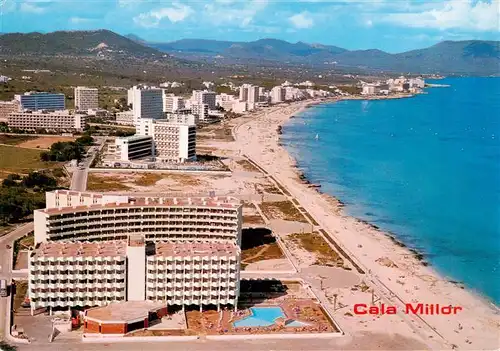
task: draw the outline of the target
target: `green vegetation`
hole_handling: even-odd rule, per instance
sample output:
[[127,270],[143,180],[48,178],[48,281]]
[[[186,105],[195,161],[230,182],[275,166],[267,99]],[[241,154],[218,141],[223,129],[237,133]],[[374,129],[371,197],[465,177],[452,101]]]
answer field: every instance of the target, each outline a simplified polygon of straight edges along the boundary
[[18,347],[10,345],[3,341],[0,341],[0,350],[5,351],[16,351]]
[[13,135],[1,134],[0,137],[0,144],[13,145],[17,145],[26,141],[36,139],[36,137],[24,135]]
[[57,179],[39,172],[31,172],[26,176],[22,177],[18,174],[10,174],[2,182],[0,189],[0,225],[6,225],[18,222],[27,216],[31,215],[33,210],[44,207],[45,203],[45,191],[54,190],[57,186]]
[[85,152],[85,146],[91,145],[93,143],[93,139],[90,134],[86,134],[79,138],[74,141],[64,142],[57,142],[51,145],[50,150],[40,154],[40,159],[43,161],[57,161],[61,162],[68,161],[75,159],[80,160]]
[[53,162],[45,162],[40,160],[40,151],[32,149],[28,149],[11,146],[0,145],[0,169],[7,172],[27,173],[36,169],[46,169],[58,167],[58,164]]
[[343,267],[343,260],[341,256],[335,251],[331,247],[319,233],[314,232],[312,233],[300,233],[292,234],[288,236],[289,239],[300,247],[307,251],[312,253],[316,255],[316,260],[314,264],[318,265],[329,266],[334,266]]
[[272,219],[282,219],[290,221],[307,222],[305,218],[292,202],[287,200],[288,201],[272,202],[264,202],[260,204],[260,207],[266,217]]

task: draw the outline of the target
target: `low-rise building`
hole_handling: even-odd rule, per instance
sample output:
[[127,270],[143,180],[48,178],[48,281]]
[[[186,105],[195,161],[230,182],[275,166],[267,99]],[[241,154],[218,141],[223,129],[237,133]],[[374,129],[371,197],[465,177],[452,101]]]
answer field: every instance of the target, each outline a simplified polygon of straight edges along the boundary
[[134,126],[134,115],[133,111],[124,111],[122,112],[117,112],[116,115],[116,124],[123,125],[127,125]]
[[119,137],[115,139],[115,153],[118,159],[122,161],[127,161],[141,159],[150,159],[154,158],[155,153],[154,142],[152,136],[134,135],[133,136]]
[[63,111],[33,111],[13,112],[8,115],[7,122],[8,126],[12,128],[16,128],[29,131],[35,131],[38,129],[43,129],[60,132],[65,131],[69,132],[76,131],[80,132],[84,130],[86,122],[87,116],[86,114],[73,113],[73,112],[67,110]]

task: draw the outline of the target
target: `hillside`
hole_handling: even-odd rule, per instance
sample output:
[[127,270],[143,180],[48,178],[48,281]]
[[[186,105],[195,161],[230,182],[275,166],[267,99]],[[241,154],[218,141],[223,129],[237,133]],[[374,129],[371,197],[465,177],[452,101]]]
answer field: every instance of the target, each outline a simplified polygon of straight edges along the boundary
[[446,41],[427,48],[395,54],[387,53],[376,49],[351,51],[334,46],[299,42],[293,43],[275,39],[265,39],[249,42],[239,42],[191,39],[184,39],[167,43],[146,43],[150,46],[174,56],[196,60],[207,60],[231,63],[261,64],[265,62],[280,64],[308,64],[317,66],[332,65],[341,69],[358,68],[388,71],[424,73],[459,74],[470,75],[499,75],[500,69],[500,42],[492,41]]
[[77,56],[99,56],[122,57],[134,57],[138,58],[149,57],[162,57],[166,53],[161,53],[155,49],[138,43],[108,30],[96,30],[94,31],[60,31],[44,34],[35,32],[31,33],[8,33],[0,36],[0,55],[9,55],[24,56],[39,55],[56,56],[60,55]]

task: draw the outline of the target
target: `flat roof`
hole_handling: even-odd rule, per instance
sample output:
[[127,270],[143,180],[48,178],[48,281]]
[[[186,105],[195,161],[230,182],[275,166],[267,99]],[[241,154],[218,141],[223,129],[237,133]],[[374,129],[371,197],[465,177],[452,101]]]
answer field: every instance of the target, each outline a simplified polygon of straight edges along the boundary
[[89,197],[99,198],[103,198],[103,194],[98,193],[84,192],[73,191],[69,190],[60,189],[53,191],[53,193],[58,194],[70,195],[75,196]]
[[151,139],[152,139],[152,136],[140,135],[130,135],[132,136],[119,137],[115,139],[125,140],[134,141],[132,140],[146,139],[144,138]]
[[104,323],[128,323],[143,319],[148,317],[148,312],[157,310],[168,306],[164,302],[151,301],[145,300],[147,301],[131,301],[112,303],[106,306],[98,307],[87,310],[85,318]]
[[223,209],[234,209],[241,206],[241,201],[234,197],[228,196],[222,197],[217,197],[134,197],[128,197],[128,202],[123,201],[111,202],[103,204],[96,204],[73,206],[54,208],[48,208],[41,210],[44,213],[52,215],[57,214],[64,214],[88,210],[102,210],[118,208],[137,208],[150,206],[161,207],[217,207]]
[[42,257],[46,258],[51,257],[55,258],[62,257],[105,257],[126,256],[126,252],[127,242],[124,240],[116,240],[114,241],[80,242],[64,241],[57,241],[41,243],[39,247],[34,252],[33,258],[38,258]]
[[155,247],[156,251],[154,256],[158,257],[179,256],[183,257],[192,256],[190,257],[199,256],[223,256],[236,255],[238,252],[238,248],[235,244],[214,242],[210,243],[186,242],[188,243],[160,242],[156,242]]

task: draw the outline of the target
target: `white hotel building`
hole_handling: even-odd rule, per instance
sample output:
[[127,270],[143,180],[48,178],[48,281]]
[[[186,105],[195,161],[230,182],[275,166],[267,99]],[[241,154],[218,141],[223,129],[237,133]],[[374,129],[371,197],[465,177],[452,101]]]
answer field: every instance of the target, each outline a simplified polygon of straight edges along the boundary
[[29,292],[32,310],[42,307],[100,306],[119,301],[159,301],[176,306],[197,305],[236,306],[239,292],[239,282],[242,209],[240,201],[232,197],[180,198],[132,198],[127,196],[84,193],[62,190],[47,193],[47,209],[35,210],[35,242],[38,246],[30,255]]
[[154,119],[159,119],[163,118],[163,93],[162,89],[149,87],[135,86],[128,90],[128,104],[132,106],[134,124],[137,128],[141,119],[145,118]]
[[160,120],[148,119],[142,118],[137,129],[137,135],[152,136],[154,141],[155,153],[155,159],[159,162],[168,162],[181,163],[187,161],[194,161],[196,158],[196,125],[191,123],[184,123],[189,121],[190,117],[186,117],[184,122],[180,117],[176,116],[169,119]]
[[67,110],[59,111],[48,111],[43,110],[39,111],[32,111],[12,112],[7,117],[7,123],[9,127],[30,131],[35,131],[38,129],[43,129],[60,132],[64,132],[83,131],[85,127],[87,115],[83,114],[74,113]]
[[98,110],[98,88],[91,88],[79,86],[74,89],[75,106],[75,110],[79,111]]

